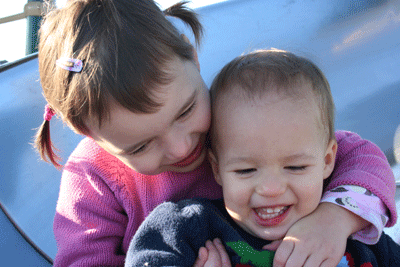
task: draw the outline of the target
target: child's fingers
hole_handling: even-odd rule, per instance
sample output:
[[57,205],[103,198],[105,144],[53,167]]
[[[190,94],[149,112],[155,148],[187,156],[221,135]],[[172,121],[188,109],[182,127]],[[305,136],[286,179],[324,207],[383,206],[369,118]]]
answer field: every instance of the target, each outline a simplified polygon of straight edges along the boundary
[[217,249],[221,258],[222,266],[223,267],[231,267],[231,265],[229,257],[225,249],[225,248],[220,240],[221,239],[216,238],[213,242]]
[[263,246],[262,250],[263,248],[263,250],[276,251],[282,242],[282,240],[278,240],[274,241],[267,245]]
[[340,262],[336,262],[332,259],[327,259],[321,263],[320,267],[324,267],[339,266],[337,265],[341,262],[339,261]]
[[224,247],[219,239],[214,239],[214,241],[213,242],[209,241],[206,242],[206,247],[203,247],[199,249],[199,253],[195,263],[194,263],[193,267],[231,267],[229,257]]
[[286,264],[291,255],[293,251],[295,246],[295,242],[293,240],[285,238],[280,244],[276,251],[274,258],[273,265],[275,267],[282,267],[286,266]]
[[[310,256],[309,252],[301,248],[301,246],[296,246],[295,242],[294,247],[292,252],[287,260],[285,267],[309,267],[320,266],[321,261],[320,259],[317,265],[315,262],[315,258],[310,260]],[[311,265],[308,263],[309,259],[312,264]]]
[[224,267],[222,264],[222,262],[220,254],[213,242],[209,241],[206,242],[206,247],[208,251],[208,257],[205,267],[211,266],[216,267]]
[[325,267],[338,266],[339,263],[341,259],[340,257],[341,256],[337,257],[332,253],[333,254],[326,254],[322,252],[316,251],[314,252],[316,253],[312,253],[308,258],[304,265],[304,267],[311,267],[316,266]]
[[[307,259],[304,265],[301,265],[305,267],[320,266],[320,267],[323,266],[323,262],[327,261],[326,260],[320,253],[313,253],[315,254],[311,254]],[[338,266],[336,265],[338,264],[334,265],[330,264],[332,265],[324,265],[329,267],[334,266]]]
[[198,256],[193,266],[194,267],[204,267],[205,264],[208,258],[208,252],[206,248],[205,247],[201,247],[199,250]]

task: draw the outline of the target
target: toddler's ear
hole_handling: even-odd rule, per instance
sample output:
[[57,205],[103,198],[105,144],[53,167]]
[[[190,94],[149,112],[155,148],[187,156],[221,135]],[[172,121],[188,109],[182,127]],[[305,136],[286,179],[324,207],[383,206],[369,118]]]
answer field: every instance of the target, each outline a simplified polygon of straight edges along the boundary
[[328,145],[325,155],[324,161],[325,165],[323,172],[323,177],[324,179],[328,178],[331,174],[334,168],[335,164],[335,160],[338,146],[336,140],[331,140]]
[[[199,71],[200,71],[200,65],[199,63],[197,51],[193,45],[192,47],[193,55],[193,59]],[[182,39],[187,43],[191,45],[190,40],[188,38],[185,34],[181,34]]]
[[214,176],[215,179],[218,184],[222,186],[221,177],[220,179],[218,168],[218,162],[214,154],[210,148],[208,151],[209,160],[211,164],[212,169]]

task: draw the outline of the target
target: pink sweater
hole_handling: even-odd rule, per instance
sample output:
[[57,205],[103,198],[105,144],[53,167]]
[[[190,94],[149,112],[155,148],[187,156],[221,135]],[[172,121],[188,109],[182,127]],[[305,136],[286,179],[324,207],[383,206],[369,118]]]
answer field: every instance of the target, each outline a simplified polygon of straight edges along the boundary
[[[154,176],[148,176],[137,173],[98,146],[91,138],[85,138],[77,147],[70,157],[64,168],[54,223],[54,231],[58,247],[58,251],[53,266],[123,266],[125,256],[131,239],[140,224],[155,206],[165,201],[177,201],[182,199],[195,197],[216,198],[222,197],[221,187],[214,181],[211,169],[207,160],[196,169],[188,173],[167,172]],[[386,226],[392,226],[397,219],[394,196],[396,191],[394,177],[386,158],[379,148],[370,142],[362,139],[357,134],[346,132],[336,132],[339,146],[335,170],[326,189],[331,189],[340,185],[358,185],[370,190],[382,200],[390,211],[390,220]]]

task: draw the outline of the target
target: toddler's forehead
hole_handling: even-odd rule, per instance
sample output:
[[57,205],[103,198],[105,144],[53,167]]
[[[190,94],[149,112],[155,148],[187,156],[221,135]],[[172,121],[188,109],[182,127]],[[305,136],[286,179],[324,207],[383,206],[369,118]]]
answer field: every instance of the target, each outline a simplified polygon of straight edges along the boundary
[[[269,106],[273,107],[275,105],[293,105],[298,109],[300,114],[305,114],[313,113],[315,117],[315,121],[321,133],[325,135],[325,129],[322,118],[322,112],[319,106],[318,99],[312,91],[311,84],[305,84],[304,86],[310,86],[309,90],[298,90],[299,93],[290,94],[286,91],[272,90],[266,90],[262,93],[253,94],[249,94],[237,88],[228,92],[223,92],[216,98],[213,104],[213,119],[211,135],[211,139],[216,139],[216,132],[222,124],[230,118],[235,118],[236,114],[236,108],[248,106],[257,106],[261,109],[253,109],[252,112],[259,113],[265,111],[264,107],[268,108]],[[255,119],[249,113],[249,119]]]
[[224,108],[237,104],[246,105],[266,105],[279,102],[283,100],[289,100],[288,102],[310,104],[316,104],[315,109],[318,109],[318,100],[316,96],[313,92],[312,83],[302,83],[295,86],[290,86],[290,88],[283,88],[283,86],[272,84],[266,85],[262,88],[258,89],[253,88],[250,90],[239,85],[232,85],[230,89],[219,93],[218,97],[214,99],[213,107],[220,112]]

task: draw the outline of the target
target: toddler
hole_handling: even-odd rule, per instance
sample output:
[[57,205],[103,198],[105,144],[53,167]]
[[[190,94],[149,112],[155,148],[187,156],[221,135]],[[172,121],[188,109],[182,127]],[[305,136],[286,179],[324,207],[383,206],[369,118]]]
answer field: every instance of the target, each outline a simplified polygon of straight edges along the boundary
[[[195,262],[198,250],[209,240],[217,238],[216,246],[220,246],[222,241],[233,266],[272,266],[274,252],[262,250],[266,242],[283,239],[292,225],[314,211],[320,202],[325,182],[330,180],[334,168],[338,145],[334,132],[334,106],[328,83],[322,73],[311,61],[282,50],[261,50],[237,58],[225,66],[215,79],[211,87],[212,118],[210,159],[215,179],[223,188],[223,200],[196,199],[165,203],[156,208],[139,228],[132,241],[125,266],[192,266]],[[369,246],[354,240],[348,240],[346,252],[338,266],[400,266],[400,246],[383,233],[377,244]],[[357,208],[357,203],[349,197],[344,198],[337,195],[336,201],[342,205],[352,205]],[[363,193],[372,201],[368,204],[374,205],[375,201],[370,190]],[[304,264],[308,266],[318,266],[311,256]],[[332,192],[347,191],[341,187]],[[212,245],[208,242],[207,247],[212,250]],[[208,264],[214,265],[210,258]]]

